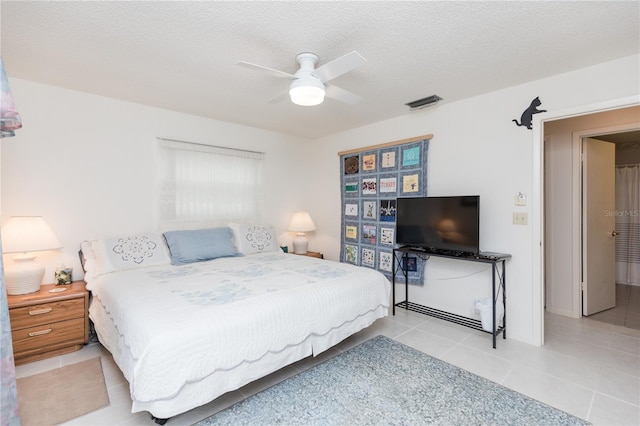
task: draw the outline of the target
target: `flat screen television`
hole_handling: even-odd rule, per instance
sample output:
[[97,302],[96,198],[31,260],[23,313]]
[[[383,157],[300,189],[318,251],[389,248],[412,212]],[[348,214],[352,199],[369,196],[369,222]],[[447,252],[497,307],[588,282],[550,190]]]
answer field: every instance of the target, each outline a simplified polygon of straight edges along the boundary
[[468,253],[479,254],[479,195],[471,196],[450,196],[398,198],[396,208],[396,244],[404,246],[408,246],[425,249],[434,252],[441,252],[459,254]]

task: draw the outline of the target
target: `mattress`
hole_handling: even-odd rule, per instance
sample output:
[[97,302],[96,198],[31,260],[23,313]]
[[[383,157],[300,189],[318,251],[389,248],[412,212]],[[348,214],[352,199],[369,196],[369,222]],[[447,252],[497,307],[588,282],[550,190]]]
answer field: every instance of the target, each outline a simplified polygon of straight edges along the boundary
[[238,257],[229,257],[177,266],[165,265],[119,271],[97,276],[87,275],[87,287],[92,293],[90,315],[102,344],[110,351],[131,386],[132,412],[148,411],[156,417],[167,418],[194,408],[302,358],[320,353],[384,316],[388,315],[390,288],[389,280],[377,271],[347,264],[277,252],[267,252]]

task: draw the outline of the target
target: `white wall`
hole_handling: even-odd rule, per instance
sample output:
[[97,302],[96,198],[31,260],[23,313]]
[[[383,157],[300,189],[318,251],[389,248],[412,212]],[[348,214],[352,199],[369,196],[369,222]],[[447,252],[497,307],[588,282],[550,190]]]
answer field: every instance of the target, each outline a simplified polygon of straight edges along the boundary
[[619,146],[616,146],[616,165],[640,164],[640,147],[636,148],[625,148],[621,150]]
[[77,253],[81,240],[148,231],[157,229],[155,201],[157,137],[266,152],[266,223],[272,223],[285,244],[290,237],[285,231],[292,212],[306,207],[300,204],[303,183],[294,180],[301,155],[299,147],[306,141],[277,133],[168,111],[12,78],[11,83],[14,98],[23,120],[23,127],[14,138],[2,140],[2,222],[14,215],[42,215],[65,247],[58,252],[44,252],[38,257],[48,265],[43,282],[52,282],[54,269],[59,260],[74,268],[74,280],[82,277]]
[[[313,243],[330,258],[339,259],[340,224],[339,151],[433,133],[429,149],[427,189],[429,195],[479,194],[481,198],[481,250],[512,253],[513,259],[508,262],[507,313],[509,320],[508,337],[534,343],[534,315],[532,311],[532,298],[535,294],[532,269],[534,240],[541,231],[532,227],[512,224],[512,212],[517,211],[531,212],[540,206],[515,207],[514,195],[520,191],[530,196],[533,189],[533,132],[510,122],[515,118],[519,120],[522,112],[537,95],[542,101],[541,109],[553,111],[640,94],[639,69],[639,56],[629,57],[468,99],[413,112],[397,118],[326,137],[309,147],[307,156],[317,159],[318,168],[311,180],[313,184],[308,203],[319,230]],[[473,298],[490,294],[490,272],[477,264],[432,258],[428,265],[425,287],[412,287],[412,301],[464,315],[473,315]]]
[[[573,316],[573,306],[577,301],[573,293],[573,275],[574,271],[573,260],[574,229],[573,220],[573,153],[571,136],[567,142],[561,142],[551,134],[545,137],[545,183],[545,210],[551,214],[545,214],[545,300],[547,310],[557,314]],[[562,283],[566,284],[554,286],[550,283]],[[545,132],[549,129],[545,124]]]

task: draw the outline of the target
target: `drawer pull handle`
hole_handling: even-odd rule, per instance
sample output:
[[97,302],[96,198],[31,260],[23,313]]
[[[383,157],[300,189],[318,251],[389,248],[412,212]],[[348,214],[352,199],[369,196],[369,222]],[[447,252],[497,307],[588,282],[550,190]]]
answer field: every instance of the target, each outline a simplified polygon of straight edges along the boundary
[[28,333],[29,337],[34,337],[42,335],[49,334],[51,331],[52,333],[52,328],[50,328],[48,329],[35,332],[30,332]]
[[53,309],[49,307],[47,308],[37,310],[29,311],[29,315],[32,316],[44,314],[51,312]]

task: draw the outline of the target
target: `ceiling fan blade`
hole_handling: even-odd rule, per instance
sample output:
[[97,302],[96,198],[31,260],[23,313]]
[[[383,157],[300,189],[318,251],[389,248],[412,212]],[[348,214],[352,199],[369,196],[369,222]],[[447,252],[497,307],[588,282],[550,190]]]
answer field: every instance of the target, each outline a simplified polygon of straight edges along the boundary
[[289,98],[289,91],[288,89],[281,92],[269,100],[268,103],[271,104],[277,103]]
[[236,64],[239,66],[259,71],[264,71],[268,73],[273,76],[281,78],[291,79],[295,78],[293,74],[286,73],[286,72],[258,65],[243,61]]
[[361,99],[361,97],[353,93],[346,90],[330,84],[325,84],[325,96],[335,99],[344,103],[351,104],[358,103]]
[[323,82],[326,82],[344,74],[345,73],[367,62],[368,61],[355,50],[321,66],[314,71],[314,74],[318,76]]

